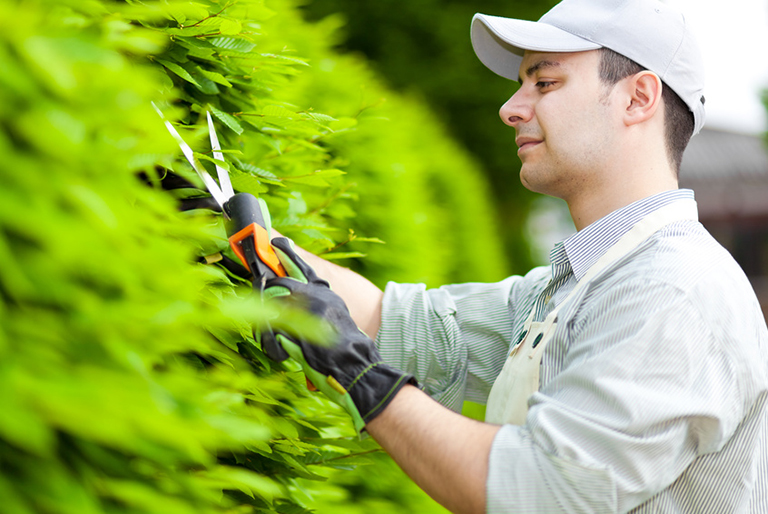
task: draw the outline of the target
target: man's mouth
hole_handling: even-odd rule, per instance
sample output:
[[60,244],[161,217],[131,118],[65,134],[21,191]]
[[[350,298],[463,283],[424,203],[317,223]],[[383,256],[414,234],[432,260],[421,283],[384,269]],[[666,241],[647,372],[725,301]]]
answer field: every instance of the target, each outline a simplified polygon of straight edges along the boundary
[[543,140],[534,138],[526,137],[518,137],[515,142],[519,148],[518,150],[518,154],[541,143]]

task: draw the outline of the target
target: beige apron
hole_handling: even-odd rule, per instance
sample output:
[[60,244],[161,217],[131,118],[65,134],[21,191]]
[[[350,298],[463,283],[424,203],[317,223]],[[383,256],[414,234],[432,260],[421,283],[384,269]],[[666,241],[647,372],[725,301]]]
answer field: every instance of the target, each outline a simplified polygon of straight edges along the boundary
[[534,311],[532,310],[524,326],[524,337],[512,348],[500,374],[494,383],[488,399],[485,420],[490,423],[524,425],[528,410],[528,398],[539,389],[539,377],[542,355],[556,328],[559,308],[564,305],[603,270],[611,264],[629,253],[654,233],[666,226],[677,221],[698,219],[695,201],[688,199],[676,201],[654,211],[639,222],[616,243],[591,267],[566,298],[541,322],[533,322]]

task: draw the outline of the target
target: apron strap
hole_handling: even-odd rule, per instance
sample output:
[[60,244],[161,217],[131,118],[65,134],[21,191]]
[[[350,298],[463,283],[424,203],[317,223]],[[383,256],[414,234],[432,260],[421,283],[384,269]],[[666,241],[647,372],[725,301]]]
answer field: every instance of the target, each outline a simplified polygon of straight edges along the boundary
[[[625,234],[596,261],[564,300],[550,312],[544,322],[546,328],[555,322],[560,309],[567,301],[575,296],[600,273],[612,264],[630,253],[642,243],[659,230],[668,225],[675,222],[687,220],[698,221],[696,202],[690,199],[681,199],[660,208],[651,213],[644,218]],[[526,323],[526,331],[528,331],[534,315],[533,309]]]

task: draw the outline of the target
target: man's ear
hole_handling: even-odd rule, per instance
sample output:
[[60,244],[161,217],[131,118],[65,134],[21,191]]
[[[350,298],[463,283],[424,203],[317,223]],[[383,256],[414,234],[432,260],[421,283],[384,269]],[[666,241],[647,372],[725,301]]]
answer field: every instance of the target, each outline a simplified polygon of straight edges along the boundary
[[628,83],[626,85],[629,96],[629,103],[626,107],[624,115],[624,121],[627,126],[643,122],[653,117],[660,110],[662,95],[662,83],[660,78],[654,73],[650,71],[643,71],[627,78]]

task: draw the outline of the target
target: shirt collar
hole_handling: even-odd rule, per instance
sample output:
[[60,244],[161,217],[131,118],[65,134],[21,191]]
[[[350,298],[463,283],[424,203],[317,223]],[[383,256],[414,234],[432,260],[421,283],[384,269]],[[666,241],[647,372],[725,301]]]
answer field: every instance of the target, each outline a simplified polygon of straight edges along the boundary
[[[594,263],[613,245],[636,224],[650,213],[675,201],[682,199],[694,199],[694,191],[687,189],[679,189],[659,193],[635,202],[616,210],[579,231],[562,242],[562,246],[567,256],[576,279],[580,280]],[[557,253],[553,250],[552,257]]]

